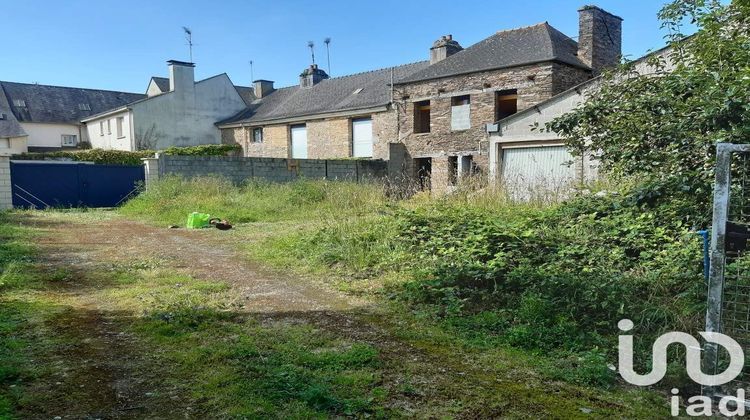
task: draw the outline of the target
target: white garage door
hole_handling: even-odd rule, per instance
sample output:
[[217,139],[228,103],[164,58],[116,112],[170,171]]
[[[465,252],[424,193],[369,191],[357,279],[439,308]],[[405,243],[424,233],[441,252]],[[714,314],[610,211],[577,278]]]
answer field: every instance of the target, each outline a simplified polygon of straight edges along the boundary
[[365,119],[358,119],[352,120],[353,146],[353,157],[373,157],[373,151],[372,126],[372,121],[369,117]]
[[502,169],[501,174],[503,183],[511,196],[518,199],[546,198],[550,197],[550,193],[563,194],[568,190],[575,178],[575,167],[568,164],[574,159],[563,146],[512,148],[502,150]]
[[307,152],[307,134],[305,125],[297,125],[291,127],[291,157],[295,159],[306,159],[308,155]]

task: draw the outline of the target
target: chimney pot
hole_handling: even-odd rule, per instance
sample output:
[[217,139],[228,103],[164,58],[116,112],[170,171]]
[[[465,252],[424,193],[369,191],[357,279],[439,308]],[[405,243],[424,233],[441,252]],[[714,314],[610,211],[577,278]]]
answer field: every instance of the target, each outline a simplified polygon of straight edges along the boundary
[[317,64],[312,64],[300,74],[300,86],[304,88],[312,87],[321,81],[329,78],[328,74],[323,70],[318,68]]

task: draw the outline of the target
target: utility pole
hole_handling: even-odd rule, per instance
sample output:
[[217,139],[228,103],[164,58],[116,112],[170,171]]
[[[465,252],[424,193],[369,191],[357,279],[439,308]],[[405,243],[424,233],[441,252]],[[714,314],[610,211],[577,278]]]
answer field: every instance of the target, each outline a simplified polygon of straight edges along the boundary
[[314,42],[312,41],[308,41],[308,44],[307,44],[311,51],[312,63],[313,64],[315,64],[314,47]]
[[329,45],[331,41],[331,37],[327,37],[323,40],[326,46],[327,57],[328,71],[328,76],[332,76],[331,72],[330,55]]
[[190,61],[192,64],[193,60],[192,47],[193,47],[192,38],[192,32],[190,28],[184,26],[182,27],[185,33],[189,48],[189,53]]

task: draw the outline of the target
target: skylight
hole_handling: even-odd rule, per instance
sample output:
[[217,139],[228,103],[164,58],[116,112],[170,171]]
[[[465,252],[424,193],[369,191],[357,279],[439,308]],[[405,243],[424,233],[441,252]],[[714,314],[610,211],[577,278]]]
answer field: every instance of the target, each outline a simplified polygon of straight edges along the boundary
[[14,99],[13,102],[14,106],[19,107],[26,107],[26,105],[25,100],[19,99]]
[[353,94],[357,94],[361,92],[363,89],[364,88],[360,88],[356,89],[353,93]]
[[85,103],[78,104],[79,110],[86,111],[90,111],[91,109],[89,104]]

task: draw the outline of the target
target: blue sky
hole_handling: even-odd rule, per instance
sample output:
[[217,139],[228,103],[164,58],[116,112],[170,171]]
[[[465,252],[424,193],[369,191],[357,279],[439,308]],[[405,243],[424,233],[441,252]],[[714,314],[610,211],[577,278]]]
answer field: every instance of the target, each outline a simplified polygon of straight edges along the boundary
[[181,26],[192,28],[197,80],[226,71],[236,85],[249,85],[251,80],[249,61],[254,60],[254,77],[276,80],[276,87],[297,84],[298,75],[310,62],[307,40],[316,42],[316,61],[326,68],[324,38],[331,37],[331,68],[333,76],[342,75],[427,59],[430,45],[441,35],[449,34],[466,47],[498,31],[545,21],[573,38],[578,34],[578,7],[589,2],[623,17],[623,51],[631,59],[664,45],[663,35],[656,15],[664,0],[528,0],[524,1],[434,0],[321,1],[315,2],[286,0],[258,1],[131,0],[127,2],[68,0],[64,1],[4,0],[0,8],[4,23],[4,44],[0,58],[0,80],[143,92],[151,75],[167,76],[167,59],[188,60],[188,50]]

